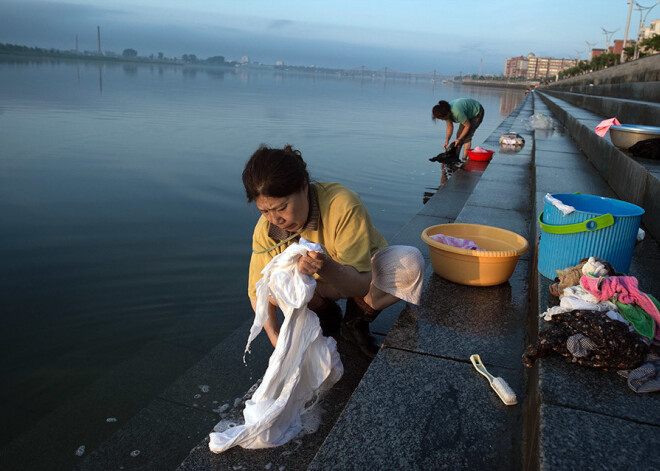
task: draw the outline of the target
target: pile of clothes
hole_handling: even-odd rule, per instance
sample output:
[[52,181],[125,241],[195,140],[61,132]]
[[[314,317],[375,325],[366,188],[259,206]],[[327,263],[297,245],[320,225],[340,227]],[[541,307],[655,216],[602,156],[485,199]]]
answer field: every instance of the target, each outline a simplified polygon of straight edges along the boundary
[[553,354],[559,354],[570,362],[585,366],[606,370],[614,369],[627,378],[630,387],[637,392],[648,392],[660,390],[660,305],[654,297],[639,290],[638,281],[635,277],[618,274],[608,262],[592,257],[581,261],[578,265],[557,271],[558,276],[550,286],[550,307],[541,315],[548,325],[540,331],[536,344],[528,346],[523,355],[523,363],[530,368],[536,359]]

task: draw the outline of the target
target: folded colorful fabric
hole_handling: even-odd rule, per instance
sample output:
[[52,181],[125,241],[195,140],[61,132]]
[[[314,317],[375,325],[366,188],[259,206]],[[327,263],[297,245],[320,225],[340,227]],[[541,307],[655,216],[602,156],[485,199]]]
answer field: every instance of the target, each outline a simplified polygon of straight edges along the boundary
[[[636,304],[626,304],[616,301],[615,303],[622,316],[632,324],[638,333],[652,340],[655,336],[655,321],[649,314]],[[660,307],[658,302],[652,295],[646,294],[657,307]]]
[[[634,304],[638,306],[648,313],[654,320],[656,324],[660,324],[660,311],[649,297],[649,296],[638,289],[638,282],[637,278],[629,276],[593,277],[585,275],[580,279],[581,286],[600,300],[606,300],[611,298],[616,294],[618,302],[625,304]],[[654,337],[660,341],[660,329],[656,329]]]

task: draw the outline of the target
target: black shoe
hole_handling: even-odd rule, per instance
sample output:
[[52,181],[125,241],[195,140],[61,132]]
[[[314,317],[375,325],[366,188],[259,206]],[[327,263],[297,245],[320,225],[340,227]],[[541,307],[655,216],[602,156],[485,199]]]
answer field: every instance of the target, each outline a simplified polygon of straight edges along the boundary
[[319,319],[323,335],[327,337],[339,334],[342,321],[342,313],[341,308],[335,301],[326,300],[325,306],[317,311],[315,311]]
[[342,330],[342,337],[349,342],[355,345],[368,357],[373,359],[376,355],[381,347],[373,335],[369,332],[369,324],[365,318],[364,312],[353,299],[349,298],[346,303],[346,314],[341,324]]

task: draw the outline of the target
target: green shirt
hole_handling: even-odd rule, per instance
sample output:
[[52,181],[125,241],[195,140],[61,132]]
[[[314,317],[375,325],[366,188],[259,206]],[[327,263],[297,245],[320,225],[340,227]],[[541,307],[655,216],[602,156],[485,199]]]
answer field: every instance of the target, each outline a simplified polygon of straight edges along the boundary
[[449,103],[451,108],[451,121],[463,124],[468,120],[477,116],[481,109],[481,104],[476,100],[469,98],[461,98],[452,101]]

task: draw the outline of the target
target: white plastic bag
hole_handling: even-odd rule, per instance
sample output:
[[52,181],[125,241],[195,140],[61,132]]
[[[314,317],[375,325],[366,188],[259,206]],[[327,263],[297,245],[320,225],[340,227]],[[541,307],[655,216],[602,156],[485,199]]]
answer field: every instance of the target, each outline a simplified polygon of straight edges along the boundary
[[529,117],[525,124],[526,128],[530,130],[549,130],[554,128],[553,119],[541,113],[537,113]]
[[334,338],[323,337],[317,315],[306,307],[312,297],[317,283],[313,277],[299,273],[297,269],[297,260],[309,250],[322,251],[320,246],[301,239],[299,243],[294,243],[270,262],[262,271],[263,277],[257,284],[257,301],[255,317],[246,347],[247,352],[252,341],[261,331],[268,316],[268,295],[274,296],[284,314],[284,322],[280,330],[278,341],[261,384],[245,405],[244,414],[245,424],[230,428],[221,433],[211,432],[209,446],[212,452],[220,453],[236,445],[251,449],[280,446],[297,436],[302,430],[301,416],[305,411],[305,405],[321,392],[329,389],[343,376],[343,369]]

